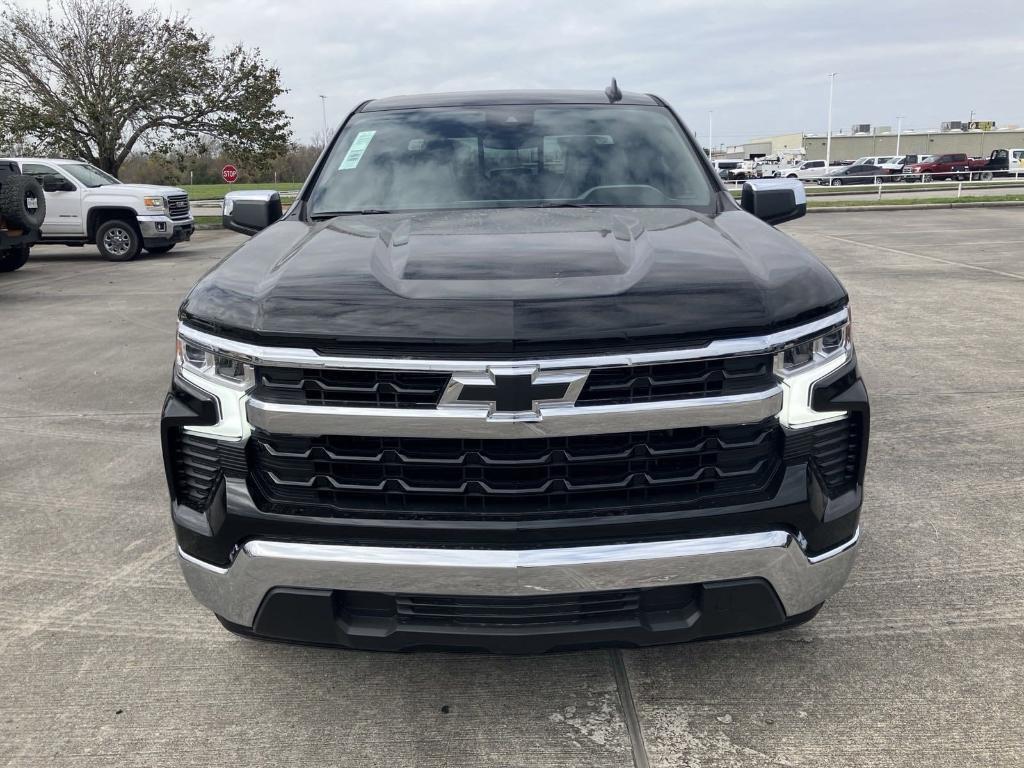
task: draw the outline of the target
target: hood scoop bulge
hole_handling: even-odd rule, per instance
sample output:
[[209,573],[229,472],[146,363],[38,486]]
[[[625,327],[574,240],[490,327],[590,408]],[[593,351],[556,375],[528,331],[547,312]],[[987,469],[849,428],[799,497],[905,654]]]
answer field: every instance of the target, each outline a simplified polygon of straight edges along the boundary
[[408,299],[477,299],[486,300],[551,299],[613,295],[626,292],[646,275],[653,262],[653,248],[641,220],[623,214],[602,215],[589,219],[587,229],[510,232],[435,232],[414,230],[412,220],[405,218],[380,231],[371,253],[371,270],[376,280],[393,293]]

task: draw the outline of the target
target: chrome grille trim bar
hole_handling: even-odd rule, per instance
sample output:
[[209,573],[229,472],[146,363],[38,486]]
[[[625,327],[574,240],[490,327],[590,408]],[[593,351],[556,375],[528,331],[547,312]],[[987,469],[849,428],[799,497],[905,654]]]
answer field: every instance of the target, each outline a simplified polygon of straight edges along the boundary
[[574,406],[570,404],[540,407],[540,417],[515,418],[519,414],[489,414],[489,407],[439,407],[435,409],[360,408],[267,403],[254,398],[249,399],[246,406],[247,419],[252,426],[274,434],[309,436],[340,434],[367,436],[463,438],[485,439],[553,437],[756,423],[777,415],[783,406],[782,387],[775,386],[762,392],[729,396],[603,406]]
[[740,356],[778,351],[788,343],[847,322],[849,315],[848,308],[808,323],[768,335],[716,340],[704,346],[662,351],[590,356],[492,360],[482,359],[442,360],[395,357],[363,357],[322,355],[312,349],[255,345],[212,335],[179,322],[179,335],[206,347],[256,365],[395,371],[419,371],[438,372],[475,371],[513,366],[534,366],[541,370],[557,370],[571,368],[596,368]]

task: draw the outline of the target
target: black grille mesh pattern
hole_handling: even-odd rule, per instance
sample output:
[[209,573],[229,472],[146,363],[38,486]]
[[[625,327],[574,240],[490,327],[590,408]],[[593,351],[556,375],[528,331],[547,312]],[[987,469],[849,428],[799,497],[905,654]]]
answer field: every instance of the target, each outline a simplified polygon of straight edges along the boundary
[[221,476],[226,473],[235,476],[244,476],[247,470],[244,448],[234,443],[197,436],[179,430],[172,438],[173,450],[175,496],[177,501],[199,511],[208,506],[212,494]]
[[854,414],[842,420],[789,433],[786,438],[785,458],[790,459],[809,459],[820,473],[830,495],[835,496],[853,488],[857,480],[861,449],[862,429],[860,415]]
[[708,427],[573,437],[505,440],[478,440],[333,436],[287,437],[255,432],[250,442],[251,475],[264,498],[265,510],[285,514],[398,519],[479,520],[534,520],[645,512],[658,505],[710,505],[749,500],[765,492],[781,462],[781,433],[770,420],[761,424],[713,428]]
[[339,611],[347,620],[392,619],[404,626],[493,627],[518,627],[601,624],[621,622],[632,624],[650,613],[682,610],[693,603],[699,592],[699,586],[675,586],[656,588],[584,593],[548,594],[519,597],[484,597],[362,593],[354,592],[340,593]]
[[300,369],[267,366],[256,369],[257,385],[255,396],[269,402],[355,407],[417,408],[436,407],[450,377],[448,373],[376,371],[372,370]]
[[592,370],[577,401],[578,405],[628,404],[700,397],[709,397],[756,392],[768,389],[775,384],[771,354],[670,363],[602,368]]

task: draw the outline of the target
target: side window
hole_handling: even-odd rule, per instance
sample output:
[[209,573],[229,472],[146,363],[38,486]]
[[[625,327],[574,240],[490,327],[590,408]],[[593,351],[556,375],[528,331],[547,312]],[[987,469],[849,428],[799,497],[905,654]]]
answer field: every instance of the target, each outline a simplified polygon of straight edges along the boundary
[[22,173],[27,175],[38,176],[53,175],[57,174],[56,170],[49,166],[37,163],[22,163]]
[[813,161],[807,166],[810,168],[820,168],[824,167],[824,161]]

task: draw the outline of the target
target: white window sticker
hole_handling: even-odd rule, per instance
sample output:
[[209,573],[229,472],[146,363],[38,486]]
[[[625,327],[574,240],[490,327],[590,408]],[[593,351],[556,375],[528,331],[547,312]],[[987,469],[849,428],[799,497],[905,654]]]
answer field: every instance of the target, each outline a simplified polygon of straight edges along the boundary
[[364,131],[358,133],[347,152],[338,170],[346,170],[355,169],[358,165],[365,151],[375,134],[375,131]]

